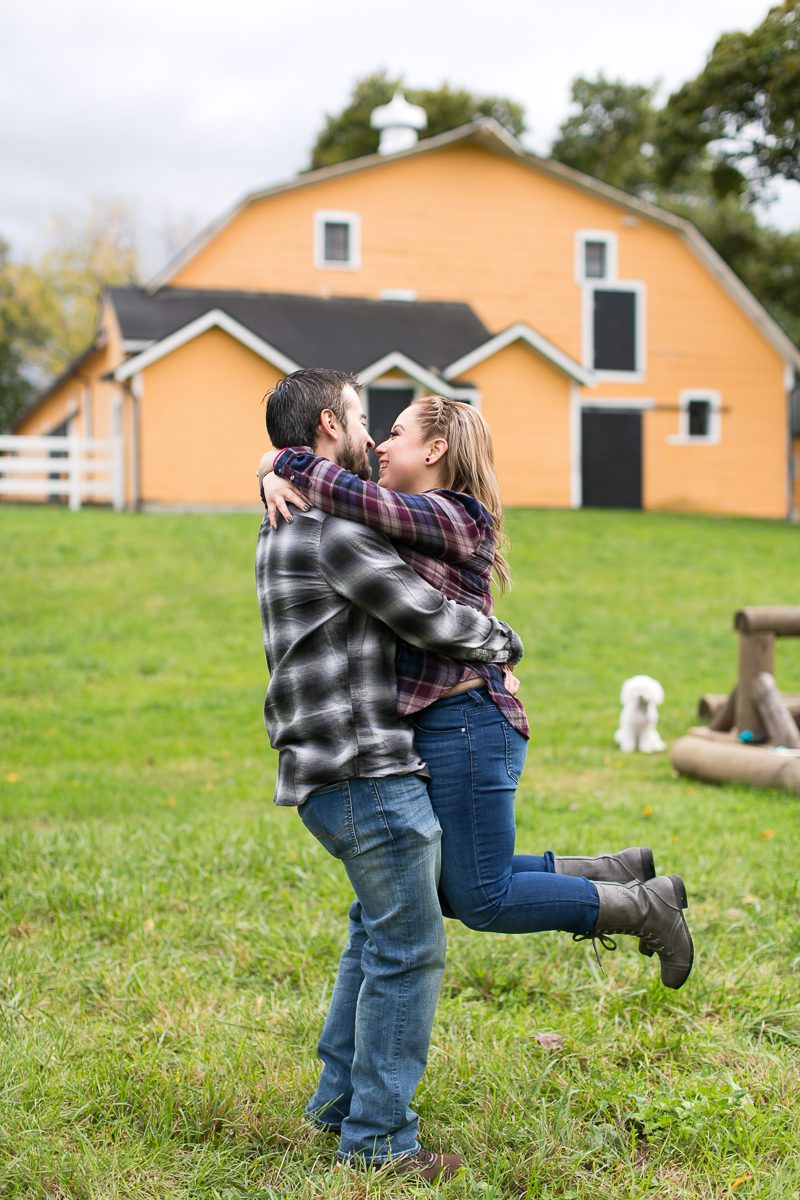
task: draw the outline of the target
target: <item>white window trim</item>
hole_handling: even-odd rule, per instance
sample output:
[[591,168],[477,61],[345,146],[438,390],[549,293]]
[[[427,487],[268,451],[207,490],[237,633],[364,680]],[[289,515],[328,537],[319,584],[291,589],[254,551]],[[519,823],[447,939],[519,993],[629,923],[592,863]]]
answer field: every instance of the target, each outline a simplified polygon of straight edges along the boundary
[[[350,211],[328,210],[317,210],[313,217],[313,264],[315,268],[323,270],[346,271],[355,271],[361,269],[361,221],[360,214]],[[349,239],[350,260],[346,262],[325,260],[325,223],[347,224],[350,230]]]
[[[585,368],[592,371],[597,382],[628,383],[645,383],[647,354],[646,337],[646,283],[639,281],[605,279],[588,282],[582,288],[582,360]],[[632,371],[594,369],[594,290],[606,290],[629,291],[636,294],[636,369]]]
[[[575,232],[575,282],[580,285],[617,282],[618,274],[618,239],[616,233],[608,230],[592,230],[582,229]],[[601,280],[596,277],[588,278],[585,274],[585,246],[586,242],[604,242],[606,246],[606,275]]]
[[[721,441],[721,394],[718,390],[697,388],[681,390],[679,394],[679,433],[666,436],[667,443],[673,445],[718,445]],[[710,402],[709,434],[704,436],[689,436],[689,404],[690,400],[704,400]]]

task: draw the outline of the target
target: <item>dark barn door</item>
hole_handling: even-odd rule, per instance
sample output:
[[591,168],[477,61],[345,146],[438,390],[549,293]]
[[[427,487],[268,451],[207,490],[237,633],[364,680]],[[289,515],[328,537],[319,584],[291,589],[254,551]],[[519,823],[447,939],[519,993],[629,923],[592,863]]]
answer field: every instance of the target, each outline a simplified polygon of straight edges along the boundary
[[582,503],[584,507],[621,508],[642,508],[642,423],[641,412],[584,409],[582,413]]
[[[367,388],[368,412],[368,428],[376,446],[385,441],[397,416],[413,401],[415,394],[414,387],[386,387],[376,386]],[[369,456],[372,467],[372,479],[377,482],[378,478],[378,460],[374,453],[370,452]]]

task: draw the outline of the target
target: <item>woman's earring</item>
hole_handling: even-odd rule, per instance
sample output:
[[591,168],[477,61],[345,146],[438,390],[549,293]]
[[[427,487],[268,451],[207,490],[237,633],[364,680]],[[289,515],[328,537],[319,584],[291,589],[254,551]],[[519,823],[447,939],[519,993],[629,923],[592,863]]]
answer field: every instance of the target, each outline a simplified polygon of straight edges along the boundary
[[428,463],[430,462],[430,458],[428,457],[426,457],[426,463]]

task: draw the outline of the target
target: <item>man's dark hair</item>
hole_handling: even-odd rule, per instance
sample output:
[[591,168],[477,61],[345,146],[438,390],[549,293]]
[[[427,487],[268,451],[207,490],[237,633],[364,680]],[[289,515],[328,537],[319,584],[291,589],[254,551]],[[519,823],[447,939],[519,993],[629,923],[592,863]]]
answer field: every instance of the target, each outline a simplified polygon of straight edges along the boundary
[[266,410],[266,427],[272,445],[277,448],[293,446],[314,446],[317,438],[320,416],[323,410],[330,409],[345,430],[347,426],[346,405],[342,395],[347,384],[358,391],[359,385],[355,376],[344,372],[322,368],[308,368],[296,371],[282,379],[268,395]]

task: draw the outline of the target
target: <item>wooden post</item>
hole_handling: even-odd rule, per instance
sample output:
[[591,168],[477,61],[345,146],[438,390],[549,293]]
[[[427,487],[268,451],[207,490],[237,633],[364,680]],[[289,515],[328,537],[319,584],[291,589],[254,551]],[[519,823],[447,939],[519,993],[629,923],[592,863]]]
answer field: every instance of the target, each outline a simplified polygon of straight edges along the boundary
[[770,741],[777,745],[792,749],[800,749],[800,736],[796,725],[777,687],[774,677],[769,672],[763,672],[755,677],[751,690],[753,700],[769,735]]
[[729,731],[734,725],[735,721],[736,701],[737,689],[735,686],[723,703],[712,712],[709,722],[709,729],[716,731]]
[[735,726],[740,732],[748,730],[757,735],[764,735],[766,730],[752,698],[751,692],[754,679],[763,672],[773,675],[774,663],[774,648],[775,634],[771,632],[758,632],[752,633],[740,632],[738,684],[737,688],[735,712]]
[[80,439],[75,435],[66,437],[68,457],[68,496],[69,508],[74,511],[80,509],[81,505],[81,448]]

